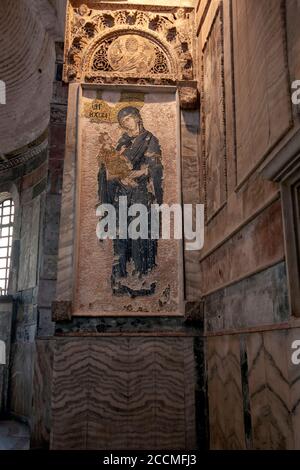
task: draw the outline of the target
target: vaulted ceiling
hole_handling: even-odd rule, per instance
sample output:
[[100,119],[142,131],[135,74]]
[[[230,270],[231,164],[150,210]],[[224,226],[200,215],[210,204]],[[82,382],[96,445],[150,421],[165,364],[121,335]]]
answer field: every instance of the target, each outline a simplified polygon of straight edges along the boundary
[[65,0],[0,0],[0,79],[6,83],[6,105],[0,105],[0,157],[21,147],[33,141],[45,131],[49,120],[49,105],[52,92],[52,84],[54,76],[55,58],[55,41],[63,41]]

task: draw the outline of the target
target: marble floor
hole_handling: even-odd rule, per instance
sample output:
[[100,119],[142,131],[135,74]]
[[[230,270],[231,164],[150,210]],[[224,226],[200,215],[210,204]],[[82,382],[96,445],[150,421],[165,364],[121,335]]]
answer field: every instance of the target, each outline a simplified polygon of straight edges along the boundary
[[0,421],[0,450],[29,450],[29,428],[24,424],[14,421]]

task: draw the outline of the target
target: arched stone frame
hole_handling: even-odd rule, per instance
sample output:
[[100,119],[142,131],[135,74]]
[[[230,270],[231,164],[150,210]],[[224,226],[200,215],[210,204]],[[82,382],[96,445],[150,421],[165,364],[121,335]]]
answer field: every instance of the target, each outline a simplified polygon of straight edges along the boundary
[[[130,4],[118,4],[114,5],[103,2],[100,6],[89,0],[79,8],[79,3],[75,0],[69,0],[67,10],[67,21],[65,43],[65,57],[64,78],[65,82],[73,82],[102,84],[123,83],[133,84],[174,85],[181,87],[195,88],[194,75],[195,64],[193,35],[194,27],[194,13],[193,8]],[[90,61],[90,52],[95,51],[94,46],[109,37],[117,37],[123,34],[132,34],[145,37],[155,44],[168,58],[172,66],[172,73],[168,74],[147,72],[145,77],[138,73],[132,74],[113,74],[103,70],[103,74],[93,74],[87,65]]]
[[[12,198],[14,205],[14,213],[13,236],[12,249],[11,256],[11,260],[16,259],[18,254],[17,252],[16,243],[19,239],[20,227],[20,201],[19,192],[15,184],[11,182],[0,183],[0,203],[7,199]],[[16,293],[17,287],[18,267],[11,264],[10,269],[8,288],[8,293],[11,294]]]
[[0,192],[0,204],[6,200],[12,198],[12,194],[11,196],[10,192]]
[[[105,72],[106,76],[111,77],[115,76],[127,78],[143,78],[145,79],[150,78],[157,79],[159,78],[174,81],[179,76],[180,72],[178,64],[178,59],[174,51],[166,41],[163,41],[159,34],[143,30],[138,28],[129,27],[125,28],[124,27],[115,29],[95,38],[89,45],[85,51],[82,59],[80,68],[82,81],[85,81],[86,74],[91,74],[92,58],[93,60],[94,55],[100,47],[102,43],[109,39],[115,39],[123,35],[136,35],[145,38],[152,43],[159,49],[161,50],[167,59],[170,66],[170,72],[166,74],[149,75],[148,73],[146,77],[137,77],[128,73],[112,72],[111,73]],[[94,73],[96,79],[98,75],[102,76],[102,73]]]

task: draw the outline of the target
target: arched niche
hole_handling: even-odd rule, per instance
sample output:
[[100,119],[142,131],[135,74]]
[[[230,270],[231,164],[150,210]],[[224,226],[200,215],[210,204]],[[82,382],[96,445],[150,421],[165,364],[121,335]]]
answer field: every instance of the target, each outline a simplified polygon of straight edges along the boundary
[[[65,61],[64,78],[66,82],[96,83],[115,83],[118,79],[126,83],[126,77],[129,83],[133,83],[134,78],[138,84],[142,80],[149,83],[160,84],[174,84],[179,81],[188,81],[194,79],[194,66],[192,33],[194,25],[192,9],[173,7],[158,8],[153,6],[129,5],[102,5],[101,9],[91,2],[87,6],[78,8],[78,4],[70,0],[68,9],[65,48]],[[104,59],[104,70],[93,70],[93,64],[92,59],[98,48],[102,48],[102,56],[115,40],[117,45],[122,42],[122,36],[134,36],[139,45],[135,53],[141,52],[145,48],[149,54],[144,54],[145,64],[141,67],[135,67],[122,73],[120,69],[115,69]],[[158,56],[159,67],[155,65],[153,48]],[[122,43],[122,53],[125,59],[128,52]],[[151,63],[151,55],[153,55],[153,63]],[[140,64],[138,57],[136,66]],[[146,67],[148,63],[153,66]],[[129,61],[133,61],[131,56]]]
[[172,49],[156,35],[134,29],[122,29],[95,39],[89,46],[85,52],[82,61],[81,67],[83,78],[90,77],[98,78],[105,75],[111,77],[154,78],[152,79],[161,78],[175,80],[178,74],[178,63]]

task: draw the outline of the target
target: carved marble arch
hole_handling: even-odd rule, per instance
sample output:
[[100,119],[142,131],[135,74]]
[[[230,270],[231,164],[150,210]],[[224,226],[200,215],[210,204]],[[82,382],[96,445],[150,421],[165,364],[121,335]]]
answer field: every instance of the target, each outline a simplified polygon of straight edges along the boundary
[[141,5],[115,5],[103,3],[99,4],[90,0],[86,0],[87,4],[81,4],[79,0],[68,0],[65,51],[64,81],[68,82],[73,81],[89,83],[135,83],[174,84],[179,81],[194,81],[194,14],[191,8],[145,6]]
[[151,79],[155,82],[156,79],[169,81],[175,81],[179,74],[177,62],[171,49],[153,34],[142,31],[124,29],[120,30],[116,33],[108,34],[92,42],[85,54],[82,63],[82,77],[86,82],[108,81],[116,79]]

